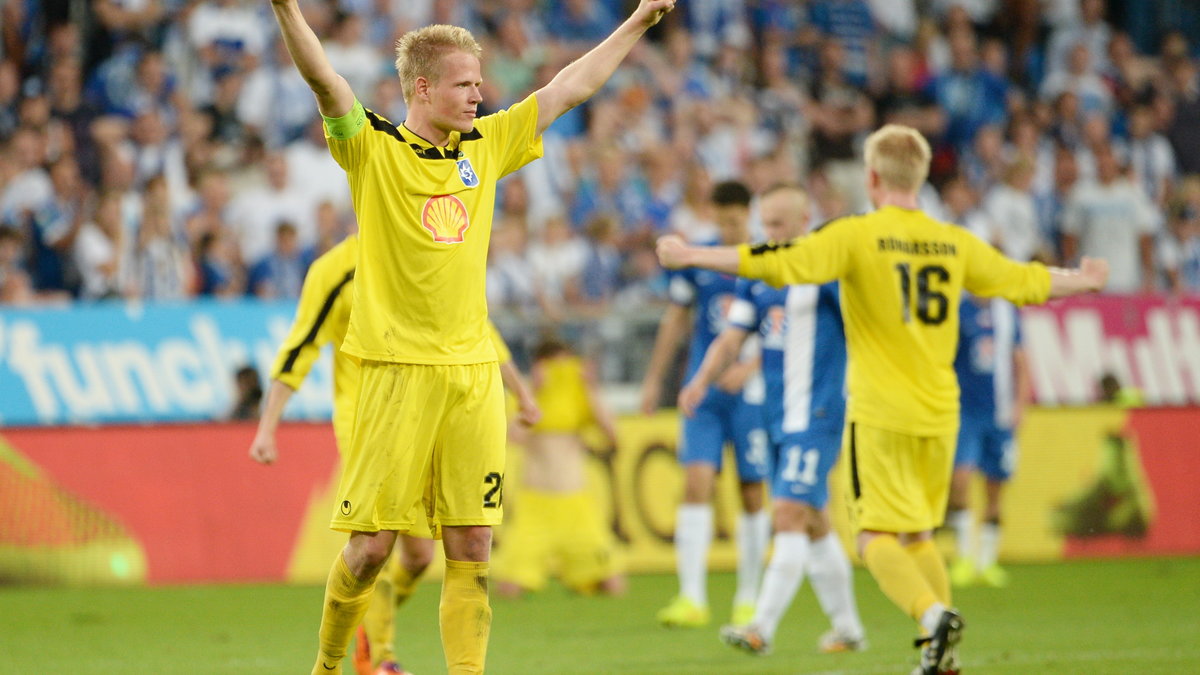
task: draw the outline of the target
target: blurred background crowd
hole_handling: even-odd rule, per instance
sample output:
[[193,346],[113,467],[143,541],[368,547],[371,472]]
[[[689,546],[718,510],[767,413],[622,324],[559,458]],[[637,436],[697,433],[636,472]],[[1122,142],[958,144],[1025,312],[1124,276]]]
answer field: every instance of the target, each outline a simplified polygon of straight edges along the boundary
[[[674,230],[695,241],[715,237],[710,191],[715,182],[738,179],[756,192],[778,181],[801,181],[812,192],[814,222],[869,208],[862,179],[861,140],[885,121],[914,125],[930,138],[936,155],[923,206],[943,219],[970,228],[1016,258],[1069,264],[1083,254],[1107,257],[1113,268],[1110,293],[1200,293],[1200,3],[1180,0],[686,0],[639,46],[600,95],[556,122],[545,136],[545,155],[500,186],[488,274],[488,297],[495,311],[547,318],[643,307],[664,297],[666,283],[653,255],[654,237]],[[201,296],[295,298],[310,261],[355,228],[345,176],[327,153],[315,102],[279,40],[268,0],[8,0],[0,11],[0,304],[33,304],[121,297],[165,302]],[[406,115],[392,55],[396,37],[428,22],[468,26],[484,46],[484,114],[520,100],[605,36],[628,14],[635,0],[299,0],[331,60],[366,106],[399,124]]]

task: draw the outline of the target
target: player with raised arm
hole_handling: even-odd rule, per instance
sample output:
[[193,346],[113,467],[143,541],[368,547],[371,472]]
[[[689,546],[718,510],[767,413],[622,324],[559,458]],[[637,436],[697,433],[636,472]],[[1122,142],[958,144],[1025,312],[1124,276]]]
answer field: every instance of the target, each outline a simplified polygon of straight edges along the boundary
[[[1014,306],[999,298],[986,299],[964,293],[960,309],[960,340],[954,364],[960,388],[960,425],[950,492],[947,519],[956,536],[956,558],[949,571],[952,585],[962,587],[978,581],[993,588],[1007,585],[1007,573],[998,565],[1001,513],[1001,494],[1015,467],[1017,454],[1015,431],[1032,396],[1030,375],[1021,342],[1020,317]],[[974,545],[974,516],[969,503],[971,477],[978,472],[986,478],[986,500],[976,557]]]
[[440,609],[442,643],[450,673],[483,673],[492,616],[487,591],[491,527],[501,521],[505,436],[504,398],[486,323],[485,274],[497,181],[542,155],[541,133],[559,116],[597,92],[644,33],[674,7],[674,0],[641,0],[631,16],[604,41],[559,72],[548,84],[508,109],[477,119],[481,83],[480,46],[466,29],[438,24],[408,32],[398,40],[396,64],[407,109],[406,121],[398,126],[361,105],[343,77],[335,72],[295,0],[272,0],[273,11],[291,57],[316,96],[332,156],[347,173],[361,239],[350,325],[341,349],[363,361],[354,427],[330,527],[351,533],[330,571],[313,674],[337,673],[352,633],[367,608],[373,584],[397,537],[423,518],[442,539],[447,560]]
[[[751,334],[761,336],[762,370],[766,386],[765,420],[771,449],[773,546],[753,620],[746,626],[724,626],[720,635],[727,644],[757,654],[769,653],[778,625],[807,573],[832,628],[817,641],[822,652],[859,651],[866,647],[865,632],[857,611],[850,565],[840,541],[832,529],[826,505],[829,497],[827,478],[839,454],[844,419],[846,350],[836,281],[819,286],[793,285],[778,290],[761,281],[739,280],[726,327],[708,349],[700,368],[679,394],[679,408],[692,416],[709,386],[736,357]],[[768,241],[785,242],[806,234],[810,204],[806,192],[796,185],[778,184],[761,193],[759,210]]]
[[[306,274],[291,330],[281,345],[271,372],[272,380],[249,454],[254,460],[269,465],[278,460],[276,432],[287,403],[306,378],[324,345],[340,345],[347,331],[353,294],[354,274],[358,252],[358,236],[352,234],[313,262]],[[399,553],[392,556],[386,574],[377,580],[371,603],[359,631],[355,662],[359,675],[405,673],[395,657],[394,640],[394,611],[412,595],[416,582],[433,557],[433,541],[426,525],[419,522],[414,530],[400,537]],[[341,453],[348,447],[359,381],[357,362],[335,348],[333,364],[333,426],[336,445]],[[492,339],[497,352],[504,386],[517,398],[521,421],[531,425],[541,417],[537,404],[512,360],[506,345],[497,331],[492,326]]]
[[[696,627],[708,624],[710,617],[707,598],[707,557],[713,538],[713,497],[726,443],[734,445],[743,511],[738,523],[738,571],[732,623],[742,625],[753,617],[770,524],[764,505],[763,482],[768,472],[766,432],[763,428],[761,380],[757,380],[758,358],[748,358],[726,369],[683,423],[678,455],[685,472],[684,499],[677,512],[675,543],[680,593],[656,617],[667,627]],[[734,294],[736,281],[733,275],[691,270],[673,273],[669,289],[671,303],[662,317],[650,361],[642,386],[642,412],[648,415],[658,408],[664,374],[681,337],[691,329],[687,374],[688,378],[698,369],[708,347],[724,327],[726,312]],[[712,193],[721,244],[732,245],[747,242],[751,194],[743,184],[731,181],[716,185]]]
[[810,236],[782,244],[730,247],[693,247],[674,235],[661,238],[658,245],[659,260],[667,268],[698,267],[765,281],[776,286],[841,280],[842,313],[847,337],[849,398],[842,450],[849,464],[849,496],[860,555],[885,595],[922,627],[919,675],[958,673],[956,647],[965,626],[961,616],[952,607],[945,563],[932,540],[932,530],[944,520],[958,424],[958,386],[952,366],[958,339],[958,299],[964,288],[982,297],[1001,296],[1017,304],[1039,303],[1051,298],[1101,290],[1107,281],[1107,262],[1084,258],[1078,270],[1049,269],[1039,263],[1020,264],[1009,259],[965,229],[933,220],[919,209],[916,197],[927,176],[932,151],[916,129],[888,124],[869,136],[865,145],[866,179],[875,212],[836,219]]

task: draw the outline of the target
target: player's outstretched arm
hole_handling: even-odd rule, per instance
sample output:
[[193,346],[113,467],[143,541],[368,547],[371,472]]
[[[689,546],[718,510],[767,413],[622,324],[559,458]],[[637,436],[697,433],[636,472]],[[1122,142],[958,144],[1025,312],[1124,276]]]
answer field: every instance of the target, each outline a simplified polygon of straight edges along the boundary
[[661,265],[668,269],[678,269],[688,267],[698,267],[735,275],[738,273],[739,255],[736,247],[722,246],[693,246],[686,243],[683,238],[677,235],[668,235],[658,239],[656,251]]
[[314,93],[321,115],[332,118],[341,117],[350,112],[354,104],[355,97],[347,81],[333,69],[318,38],[306,21],[299,6],[298,0],[272,0],[272,8],[288,51],[300,73]]
[[693,416],[697,407],[701,404],[709,387],[729,366],[736,358],[749,334],[748,332],[736,326],[727,326],[709,346],[699,369],[680,391],[677,401],[678,406],[682,412],[689,417]]
[[291,387],[277,380],[272,380],[261,414],[256,434],[249,451],[250,457],[260,463],[269,465],[275,462],[277,458],[276,431],[286,405],[295,391]]
[[663,376],[667,365],[674,353],[682,336],[687,332],[690,315],[690,310],[683,305],[671,304],[666,310],[660,322],[649,364],[643,380],[641,392],[641,411],[648,415],[658,409],[661,397]]
[[538,111],[537,134],[539,135],[564,113],[588,99],[608,80],[621,62],[645,32],[675,7],[675,0],[641,0],[635,11],[605,40],[562,70],[547,84],[536,92]]
[[541,418],[542,413],[533,394],[521,373],[513,361],[509,359],[499,364],[503,386],[514,395],[518,403],[518,413],[520,422],[526,426],[531,426],[537,423]]
[[1109,265],[1105,259],[1084,257],[1077,269],[1050,268],[1051,282],[1049,298],[1056,298],[1101,291],[1105,287],[1109,274]]

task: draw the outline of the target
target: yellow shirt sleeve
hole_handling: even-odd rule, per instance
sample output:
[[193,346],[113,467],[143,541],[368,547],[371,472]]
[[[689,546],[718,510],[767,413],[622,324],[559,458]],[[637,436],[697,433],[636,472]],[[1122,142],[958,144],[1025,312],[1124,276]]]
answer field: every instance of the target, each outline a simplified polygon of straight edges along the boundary
[[965,268],[964,287],[973,294],[986,297],[1001,297],[1017,305],[1038,304],[1045,302],[1049,297],[1051,282],[1049,270],[1041,263],[1019,263],[1006,257],[995,248],[977,237],[968,233],[963,238],[962,244],[967,254]]
[[294,389],[298,389],[318,358],[322,347],[333,341],[340,332],[336,324],[346,312],[340,311],[340,303],[350,302],[342,292],[353,278],[353,269],[343,269],[338,266],[323,263],[319,258],[310,268],[304,280],[294,320],[288,335],[281,345],[271,371],[271,377]]
[[760,279],[773,286],[778,287],[794,284],[819,284],[828,282],[844,276],[851,265],[854,233],[853,225],[843,219],[828,224],[810,235],[781,244],[742,245],[738,247],[738,276],[753,279]]
[[356,99],[350,111],[344,116],[333,118],[323,116],[326,141],[332,156],[342,168],[348,172],[365,162],[372,134],[364,132],[368,124],[368,116],[372,114]]
[[531,93],[528,97],[505,110],[480,118],[476,122],[476,126],[483,138],[497,155],[502,177],[511,173],[543,155],[543,145],[541,136],[536,134],[538,115],[537,96]]
[[488,324],[494,348],[497,354],[497,359],[498,363],[503,364],[512,360],[512,355],[501,334],[493,323],[489,319]]

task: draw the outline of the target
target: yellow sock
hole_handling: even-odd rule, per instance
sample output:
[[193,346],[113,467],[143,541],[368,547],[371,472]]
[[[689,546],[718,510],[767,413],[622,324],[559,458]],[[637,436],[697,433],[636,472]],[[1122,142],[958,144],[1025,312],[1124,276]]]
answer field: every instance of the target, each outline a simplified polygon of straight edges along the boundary
[[929,539],[910,544],[905,547],[910,556],[915,560],[918,567],[939,601],[948,608],[951,604],[951,589],[944,559],[933,540]]
[[390,580],[394,595],[394,606],[397,608],[406,602],[415,590],[419,576],[415,576],[405,567],[397,562],[390,571]]
[[484,669],[492,613],[488,598],[488,563],[456,561],[447,559],[440,605],[440,624],[443,647],[450,675],[482,674]]
[[923,574],[916,560],[900,544],[897,538],[891,535],[877,535],[870,540],[863,552],[864,563],[886,596],[896,605],[910,616],[919,621],[926,610],[938,601],[938,597]]
[[327,580],[319,639],[320,648],[317,661],[312,670],[313,675],[340,675],[342,662],[353,632],[360,622],[370,602],[375,579],[360,580],[351,573],[342,555],[339,553]]
[[[367,610],[363,618],[362,623],[370,648],[372,666],[378,666],[383,660],[394,660],[394,647],[393,643],[395,631],[394,620],[395,615],[394,586],[391,580],[392,574],[391,569],[386,569],[379,575]],[[393,555],[387,564],[389,568],[402,568],[398,556]]]

